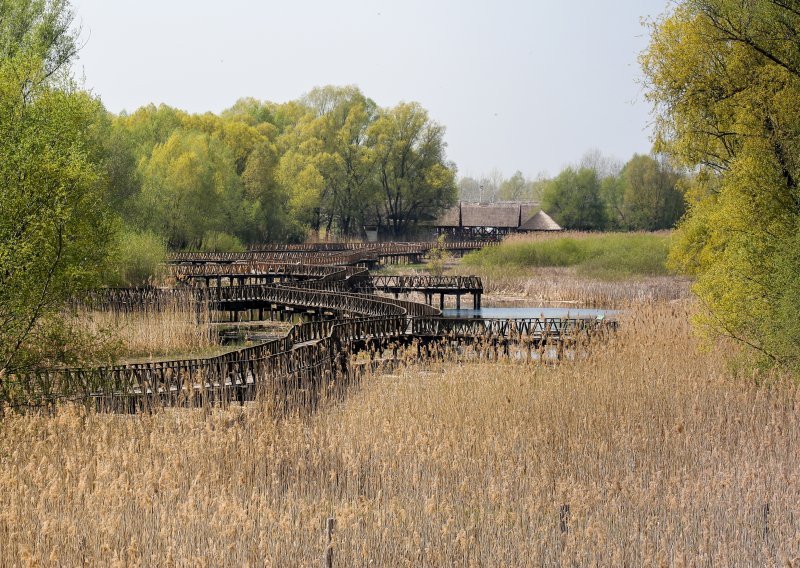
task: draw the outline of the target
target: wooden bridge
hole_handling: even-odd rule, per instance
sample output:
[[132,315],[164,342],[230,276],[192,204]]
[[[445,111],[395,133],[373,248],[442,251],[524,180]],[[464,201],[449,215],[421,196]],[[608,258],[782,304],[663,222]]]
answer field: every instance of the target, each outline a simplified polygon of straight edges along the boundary
[[308,265],[349,266],[359,265],[369,267],[374,267],[381,263],[420,263],[433,248],[441,248],[458,255],[493,245],[484,241],[457,241],[459,242],[385,243],[355,243],[334,245],[330,243],[303,245],[273,245],[256,248],[240,253],[196,253],[190,252],[176,253],[170,256],[169,261],[174,264],[191,264],[249,262],[284,263],[302,263]]
[[461,299],[464,294],[472,295],[474,309],[480,309],[483,290],[481,278],[474,276],[438,276],[416,275],[373,275],[369,280],[365,279],[360,285],[363,291],[368,292],[378,291],[393,294],[396,298],[401,294],[407,294],[415,292],[423,294],[428,305],[432,305],[434,296],[439,296],[439,308],[444,309],[446,295],[456,296],[456,309],[461,309]]
[[[191,265],[175,267],[176,277],[205,279],[206,286],[165,290],[151,289],[109,289],[95,292],[81,302],[93,309],[128,311],[154,308],[178,301],[206,307],[217,313],[227,313],[232,320],[291,314],[297,323],[285,337],[247,347],[220,356],[93,368],[34,370],[12,374],[0,384],[0,399],[18,401],[11,406],[49,405],[59,400],[90,400],[101,410],[132,413],[162,405],[189,406],[250,401],[260,394],[282,410],[301,406],[313,409],[321,398],[343,387],[367,367],[381,364],[389,350],[389,361],[397,360],[399,350],[416,344],[416,356],[420,358],[470,348],[488,358],[513,357],[543,360],[551,348],[558,355],[581,339],[608,332],[616,323],[594,319],[552,318],[500,320],[442,318],[440,309],[424,303],[373,295],[372,290],[394,292],[438,290],[442,293],[479,294],[482,289],[479,278],[373,277],[365,268],[308,263],[301,265],[230,259],[226,256],[191,254]],[[358,363],[356,355],[366,352],[370,356]],[[265,254],[262,250],[245,254]]]

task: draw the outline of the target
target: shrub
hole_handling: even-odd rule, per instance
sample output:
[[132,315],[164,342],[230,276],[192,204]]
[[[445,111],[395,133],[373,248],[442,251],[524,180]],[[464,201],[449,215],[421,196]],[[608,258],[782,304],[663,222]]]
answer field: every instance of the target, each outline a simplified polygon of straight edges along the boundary
[[243,244],[237,237],[224,232],[214,231],[209,231],[204,234],[201,245],[200,250],[204,252],[242,252],[246,249]]
[[152,284],[161,277],[163,266],[167,253],[166,245],[163,239],[150,231],[137,231],[129,229],[123,229],[118,236],[109,272],[108,284],[114,286],[140,286]]
[[666,263],[669,245],[669,237],[665,235],[649,234],[605,234],[594,236],[583,236],[576,238],[569,236],[550,239],[518,240],[507,241],[496,247],[490,247],[471,253],[464,258],[464,265],[484,268],[499,267],[531,268],[536,267],[575,267],[578,272],[584,275],[606,279],[613,279],[632,276],[651,276],[668,274]]

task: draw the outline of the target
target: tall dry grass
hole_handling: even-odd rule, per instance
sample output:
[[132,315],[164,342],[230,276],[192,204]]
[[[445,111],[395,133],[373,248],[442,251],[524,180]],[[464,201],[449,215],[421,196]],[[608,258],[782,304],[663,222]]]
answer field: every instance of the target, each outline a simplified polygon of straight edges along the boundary
[[[436,363],[365,381],[345,399],[310,417],[276,420],[259,405],[224,411],[164,411],[152,415],[112,416],[65,408],[54,417],[7,415],[0,423],[0,564],[48,565],[296,566],[318,564],[323,553],[325,518],[335,517],[334,564],[338,566],[457,565],[742,566],[797,565],[800,552],[800,399],[796,383],[776,377],[760,384],[728,366],[729,349],[699,350],[687,324],[688,306],[659,304],[632,312],[614,341],[596,348],[588,359],[553,367],[512,363],[482,364]],[[562,526],[560,510],[567,503],[571,509]]]
[[453,268],[454,273],[469,274],[481,277],[485,292],[493,304],[501,304],[505,301],[526,300],[528,304],[543,307],[573,306],[591,308],[620,309],[634,303],[661,301],[686,300],[691,297],[691,279],[674,276],[640,277],[617,280],[600,280],[579,275],[573,267],[546,267],[519,269],[506,268],[502,269],[458,266]]
[[191,299],[178,298],[167,302],[160,306],[137,311],[122,311],[116,310],[100,311],[79,309],[75,316],[83,327],[95,335],[109,336],[119,347],[118,356],[123,360],[206,353],[218,347],[219,343],[217,334],[212,324],[208,306],[203,303],[197,304]]

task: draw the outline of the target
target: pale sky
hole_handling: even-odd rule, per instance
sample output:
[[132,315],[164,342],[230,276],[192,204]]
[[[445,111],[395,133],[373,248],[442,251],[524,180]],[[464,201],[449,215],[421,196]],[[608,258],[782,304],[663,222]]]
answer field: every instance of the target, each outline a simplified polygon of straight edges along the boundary
[[518,169],[530,177],[544,171],[552,175],[593,148],[621,160],[650,150],[650,109],[636,80],[641,76],[636,58],[649,39],[640,18],[658,16],[666,8],[666,0],[485,1],[463,0],[308,0],[300,1],[72,0],[84,44],[76,70],[111,112],[131,111],[150,102],[163,103],[192,112],[220,112],[244,96],[282,103],[299,97],[316,86],[354,84],[381,106],[392,106],[401,101],[419,101],[447,129],[448,157],[457,164],[460,175],[478,176],[496,168],[508,176]]

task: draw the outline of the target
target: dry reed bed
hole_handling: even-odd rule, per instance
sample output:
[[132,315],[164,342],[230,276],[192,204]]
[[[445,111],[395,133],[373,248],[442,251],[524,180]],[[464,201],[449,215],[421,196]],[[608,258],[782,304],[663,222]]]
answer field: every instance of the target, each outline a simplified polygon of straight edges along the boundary
[[[613,342],[597,348],[589,359],[554,367],[511,363],[430,365],[368,380],[342,402],[308,418],[273,420],[268,409],[256,406],[225,411],[171,411],[131,417],[99,415],[69,408],[52,417],[8,415],[0,423],[0,563],[59,565],[310,565],[320,562],[325,518],[335,516],[334,555],[336,566],[453,565],[785,565],[800,556],[800,423],[797,385],[786,380],[759,386],[749,377],[735,377],[720,350],[699,352],[688,328],[686,305],[663,305],[637,310]],[[559,508],[570,504],[569,532],[561,533]]]
[[132,311],[100,311],[80,309],[75,316],[84,328],[99,336],[107,336],[121,347],[119,356],[123,359],[195,353],[200,354],[218,346],[219,342],[213,327],[208,306],[204,304],[197,306],[193,300],[178,299],[156,308]]
[[[676,276],[630,277],[618,280],[603,280],[577,275],[575,268],[561,267],[511,268],[500,270],[453,265],[450,273],[477,276],[481,277],[485,295],[483,305],[502,305],[506,302],[526,301],[528,305],[540,307],[570,307],[609,309],[623,309],[634,303],[682,301],[692,298],[690,279]],[[448,297],[448,306],[453,302]]]

